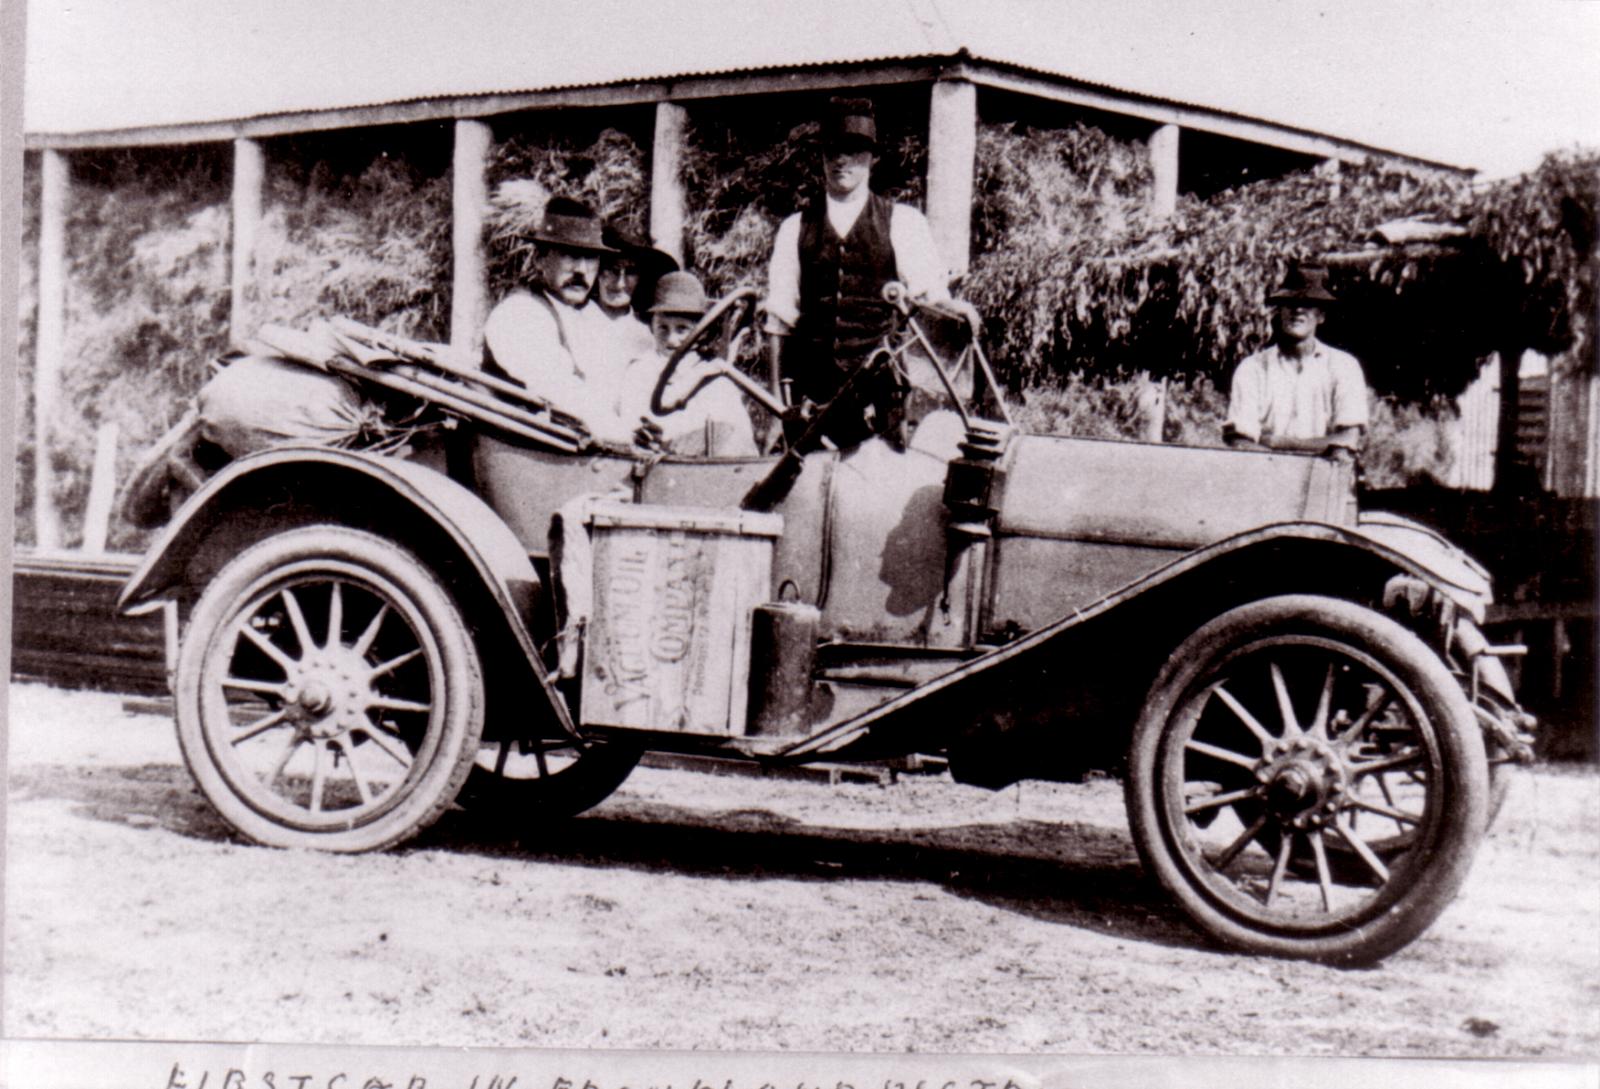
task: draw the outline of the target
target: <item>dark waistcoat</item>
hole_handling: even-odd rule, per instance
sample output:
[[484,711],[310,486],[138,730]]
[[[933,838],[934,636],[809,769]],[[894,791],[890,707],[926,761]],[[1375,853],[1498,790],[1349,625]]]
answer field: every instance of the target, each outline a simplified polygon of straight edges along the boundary
[[829,357],[837,370],[850,371],[894,325],[894,310],[882,299],[882,287],[896,276],[896,265],[890,230],[892,202],[872,193],[846,238],[840,239],[827,217],[825,203],[819,200],[802,213],[799,243],[800,273],[800,317],[796,332],[815,356]]

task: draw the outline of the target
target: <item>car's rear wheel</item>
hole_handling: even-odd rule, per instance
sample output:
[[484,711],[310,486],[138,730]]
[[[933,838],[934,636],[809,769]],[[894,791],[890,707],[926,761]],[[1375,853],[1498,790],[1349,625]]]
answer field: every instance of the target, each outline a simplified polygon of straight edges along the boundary
[[1300,595],[1268,599],[1231,610],[1204,626],[1181,645],[1158,676],[1134,732],[1127,786],[1130,818],[1140,857],[1200,928],[1217,940],[1246,951],[1347,964],[1371,963],[1401,948],[1429,926],[1460,888],[1485,827],[1489,792],[1483,744],[1472,709],[1443,662],[1413,634],[1388,618],[1344,600]]
[[348,852],[381,849],[407,839],[435,820],[453,801],[477,754],[485,703],[479,657],[455,602],[425,565],[406,549],[370,533],[334,525],[314,525],[278,533],[248,548],[221,569],[195,605],[180,653],[175,686],[178,735],[186,761],[203,792],[222,815],[244,835],[266,845]]
[[528,741],[483,741],[460,800],[463,806],[474,812],[490,812],[516,823],[530,817],[557,819],[576,815],[606,800],[627,778],[643,757],[641,748],[619,741],[540,740]]

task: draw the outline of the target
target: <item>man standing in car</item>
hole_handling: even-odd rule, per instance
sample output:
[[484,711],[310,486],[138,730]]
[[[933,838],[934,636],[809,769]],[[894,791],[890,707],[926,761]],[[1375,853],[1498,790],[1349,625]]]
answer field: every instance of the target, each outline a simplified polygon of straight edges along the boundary
[[[947,268],[938,255],[927,220],[915,209],[870,192],[870,175],[877,158],[877,129],[871,101],[863,99],[833,99],[821,131],[824,198],[785,219],[778,229],[769,266],[767,305],[770,365],[790,385],[796,398],[820,404],[831,400],[895,325],[894,310],[882,297],[883,287],[892,280],[903,281],[912,295],[953,307],[973,319],[970,305],[950,301]],[[883,428],[893,392],[880,380],[871,389],[855,393],[862,412],[841,415],[833,437],[841,446],[860,441],[874,430],[863,418],[877,417],[877,429]]]
[[1291,268],[1280,287],[1267,301],[1275,308],[1273,343],[1239,363],[1232,378],[1228,415],[1223,430],[1225,440],[1233,447],[1320,453],[1351,459],[1360,447],[1368,422],[1368,396],[1362,367],[1352,355],[1322,343],[1316,335],[1329,306],[1337,301],[1327,286],[1327,269],[1298,265]]
[[531,395],[582,421],[596,440],[626,445],[630,443],[638,423],[621,420],[614,411],[617,372],[626,361],[615,349],[611,320],[590,299],[603,257],[617,253],[602,241],[602,225],[591,209],[578,201],[557,197],[547,203],[540,226],[535,233],[534,283],[510,291],[491,311],[484,328],[486,364],[525,386]]

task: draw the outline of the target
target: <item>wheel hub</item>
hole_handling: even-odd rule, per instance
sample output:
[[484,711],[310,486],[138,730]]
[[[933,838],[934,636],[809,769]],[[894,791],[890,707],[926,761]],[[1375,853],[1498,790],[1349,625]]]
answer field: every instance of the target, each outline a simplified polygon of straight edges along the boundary
[[359,656],[337,651],[311,656],[303,660],[291,688],[295,716],[305,723],[310,736],[321,739],[336,737],[368,723],[366,713],[374,694],[369,682],[370,668]]
[[1299,738],[1279,744],[1257,773],[1258,780],[1265,785],[1265,798],[1270,809],[1280,822],[1302,829],[1324,827],[1336,817],[1347,790],[1348,778],[1343,762],[1335,750],[1325,742],[1310,738]]

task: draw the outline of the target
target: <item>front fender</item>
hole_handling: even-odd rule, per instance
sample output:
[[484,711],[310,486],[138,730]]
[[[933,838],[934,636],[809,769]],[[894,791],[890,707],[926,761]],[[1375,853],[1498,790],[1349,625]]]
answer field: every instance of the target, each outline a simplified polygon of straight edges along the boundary
[[191,564],[214,533],[245,541],[285,525],[326,520],[370,530],[418,550],[461,602],[475,628],[494,635],[493,646],[479,649],[499,655],[507,641],[537,678],[563,728],[570,733],[574,726],[541,661],[529,623],[541,583],[526,550],[495,512],[468,489],[431,468],[399,459],[322,447],[280,447],[230,463],[185,503],[152,545],[121,590],[116,606],[123,612],[164,595],[191,578]]
[[1434,583],[1479,623],[1483,622],[1485,609],[1492,599],[1492,581],[1489,572],[1466,552],[1432,529],[1404,517],[1384,512],[1362,512],[1355,532],[1365,540],[1390,552],[1404,556],[1433,577]]

